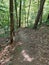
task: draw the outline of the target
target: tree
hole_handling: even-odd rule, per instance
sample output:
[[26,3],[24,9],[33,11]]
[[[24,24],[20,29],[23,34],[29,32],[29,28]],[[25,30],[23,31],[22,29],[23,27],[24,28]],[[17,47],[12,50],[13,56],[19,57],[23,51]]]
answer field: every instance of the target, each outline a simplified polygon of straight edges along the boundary
[[[42,11],[42,12],[40,16],[39,22],[40,26],[42,24],[42,20],[43,10]],[[41,3],[43,2],[40,0],[40,4]],[[41,4],[40,5],[41,7]]]
[[49,20],[49,14],[48,14],[46,22]]
[[20,4],[19,11],[19,27],[21,27],[21,10],[22,0],[20,0]]
[[44,7],[45,0],[41,0],[40,3],[40,5],[37,16],[35,20],[35,23],[33,28],[36,29],[40,18],[43,11],[43,7]]
[[10,0],[10,44],[14,43],[13,42],[14,32],[14,23],[13,12],[13,0]]
[[15,8],[16,15],[16,19],[17,29],[18,27],[18,16],[17,12],[18,14],[17,7],[17,0],[14,0]]
[[29,1],[29,5],[27,17],[27,24],[28,26],[28,22],[30,10],[31,0]]

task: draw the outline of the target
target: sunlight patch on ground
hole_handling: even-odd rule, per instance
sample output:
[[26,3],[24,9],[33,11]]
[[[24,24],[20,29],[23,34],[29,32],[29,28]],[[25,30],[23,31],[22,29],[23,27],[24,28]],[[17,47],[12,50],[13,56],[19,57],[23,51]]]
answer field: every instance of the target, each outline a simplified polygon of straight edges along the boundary
[[22,42],[18,42],[18,45],[22,45],[23,43]]
[[30,54],[27,54],[25,50],[22,50],[21,54],[22,54],[24,58],[23,61],[26,61],[31,62],[35,59],[32,57],[32,58],[28,55]]

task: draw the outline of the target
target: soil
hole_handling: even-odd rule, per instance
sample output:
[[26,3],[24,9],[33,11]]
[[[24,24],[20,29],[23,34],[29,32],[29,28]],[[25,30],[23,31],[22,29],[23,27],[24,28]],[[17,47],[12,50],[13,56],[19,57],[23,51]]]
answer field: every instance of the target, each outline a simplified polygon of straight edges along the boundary
[[[8,44],[9,45],[5,44],[8,43],[9,39],[10,38],[3,38],[5,39],[1,38],[0,39],[0,48],[2,48],[0,52],[0,65],[49,65],[49,27],[43,26],[41,28],[36,30],[28,28],[22,28],[18,29],[15,36],[15,40],[13,44],[12,45]],[[1,44],[2,42],[3,44],[4,45]]]

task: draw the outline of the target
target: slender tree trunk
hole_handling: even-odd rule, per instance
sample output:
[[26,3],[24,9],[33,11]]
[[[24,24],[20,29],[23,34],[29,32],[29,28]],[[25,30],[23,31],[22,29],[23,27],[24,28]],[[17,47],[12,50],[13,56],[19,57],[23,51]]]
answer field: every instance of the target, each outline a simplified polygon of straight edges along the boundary
[[19,13],[19,27],[21,27],[21,8],[22,0],[20,0],[20,4]]
[[38,9],[40,5],[40,0],[38,0]]
[[29,5],[27,17],[27,26],[28,24],[29,16],[30,10],[31,0],[29,1]]
[[16,17],[16,21],[17,27],[18,29],[18,16],[17,12],[18,14],[17,7],[17,0],[14,0],[15,6]]
[[[39,20],[39,23],[41,26],[42,22],[42,14],[44,13],[42,13]],[[41,0],[38,0],[38,9],[40,6]]]
[[46,22],[49,20],[49,14],[48,14]]
[[42,24],[42,20],[43,10],[39,20],[40,24],[39,22],[40,26]]
[[35,23],[33,28],[36,29],[40,18],[42,13],[45,1],[46,0],[41,0],[40,5],[37,16],[35,20]]
[[[26,28],[26,23],[27,15],[26,17],[27,13],[26,15],[26,8],[25,11],[25,26]],[[25,8],[25,5],[24,6]]]
[[26,28],[26,21],[27,17],[26,14],[27,16],[26,9],[26,1],[24,0],[23,3],[23,8],[25,15],[24,13],[25,17],[25,21],[24,19],[25,25]]
[[14,30],[14,23],[13,12],[13,0],[10,0],[10,44],[14,43],[13,42]]
[[[40,26],[42,24],[42,20],[43,10],[42,8],[42,13],[41,13],[39,21],[40,23],[39,22]],[[40,3],[42,3],[42,0],[40,0]],[[41,4],[40,5],[41,7]]]

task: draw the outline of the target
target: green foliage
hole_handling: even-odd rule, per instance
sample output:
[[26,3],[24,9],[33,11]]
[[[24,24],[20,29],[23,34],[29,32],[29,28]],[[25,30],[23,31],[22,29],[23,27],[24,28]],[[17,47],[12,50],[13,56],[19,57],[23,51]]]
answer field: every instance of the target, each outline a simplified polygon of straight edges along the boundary
[[[3,28],[6,29],[8,31],[10,23],[9,19],[11,18],[9,17],[9,0],[0,0],[0,28]],[[39,5],[40,3],[38,2],[38,0],[31,0],[31,5],[30,5],[30,14],[29,15],[28,27],[31,27],[32,29],[39,8]],[[28,14],[28,8],[29,8],[29,0],[22,0],[22,10],[21,11],[23,13],[21,14],[21,22],[22,23],[21,26],[23,26],[23,27],[27,26],[26,24],[27,24],[27,14]],[[42,21],[45,22],[47,20],[47,16],[49,12],[49,0],[46,0],[45,5],[44,4],[43,17],[42,17]],[[18,12],[17,13],[19,15],[19,6],[20,6],[20,0],[17,0],[16,5],[18,9]],[[46,23],[49,24],[49,20]],[[15,11],[14,11],[14,15],[15,15]],[[15,16],[13,17],[16,18]],[[16,28],[16,26],[15,27]],[[18,16],[19,17],[19,16]],[[15,19],[16,20],[16,19]],[[16,24],[15,24],[16,25]]]

